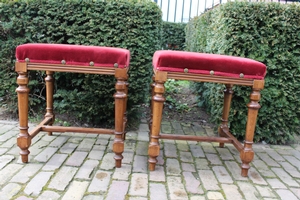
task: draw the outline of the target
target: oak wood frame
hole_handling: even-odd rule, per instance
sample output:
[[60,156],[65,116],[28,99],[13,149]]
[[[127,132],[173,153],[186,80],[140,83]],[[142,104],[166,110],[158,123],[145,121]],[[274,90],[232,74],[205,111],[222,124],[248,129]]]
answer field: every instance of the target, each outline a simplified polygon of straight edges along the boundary
[[[207,75],[160,71],[156,70],[155,69],[152,86],[151,116],[150,125],[150,140],[148,149],[149,161],[149,170],[151,171],[155,170],[155,166],[157,162],[157,157],[159,154],[160,148],[159,143],[159,139],[190,140],[190,141],[219,142],[219,147],[224,147],[224,143],[231,143],[240,153],[240,157],[242,162],[241,167],[241,176],[247,176],[250,164],[254,157],[254,152],[252,148],[255,127],[259,108],[260,92],[264,87],[264,80],[260,80],[240,78],[235,78]],[[164,83],[165,83],[167,79],[186,80],[201,82],[208,82],[225,84],[226,88],[224,91],[224,101],[223,112],[220,125],[218,131],[220,137],[199,136],[173,135],[160,133],[162,116],[163,106],[165,99],[163,95],[165,91]],[[250,95],[250,101],[247,105],[248,109],[247,121],[244,145],[240,142],[230,133],[228,125],[228,119],[233,91],[232,90],[233,85],[249,86],[253,89]]]
[[[123,158],[122,154],[124,150],[125,129],[127,120],[126,114],[128,89],[128,68],[97,67],[91,66],[83,66],[60,64],[30,63],[32,62],[16,62],[15,66],[15,70],[18,74],[17,82],[18,86],[16,90],[18,97],[18,103],[20,132],[17,138],[17,144],[21,150],[20,153],[23,163],[28,163],[28,156],[30,152],[28,149],[31,145],[31,141],[39,132],[43,131],[48,132],[48,135],[52,135],[52,132],[76,132],[81,133],[104,134],[114,134],[115,136],[113,144],[113,150],[115,154],[114,158],[116,167],[121,167],[121,163]],[[55,115],[53,112],[53,103],[54,83],[53,72],[62,72],[85,73],[93,74],[114,75],[116,79],[115,87],[116,91],[114,95],[115,103],[115,129],[90,128],[80,127],[73,127],[53,126],[55,119]],[[29,84],[28,73],[29,70],[37,70],[46,71],[45,84],[46,82],[46,113],[44,119],[30,132],[28,132],[28,107],[29,93],[28,82]]]

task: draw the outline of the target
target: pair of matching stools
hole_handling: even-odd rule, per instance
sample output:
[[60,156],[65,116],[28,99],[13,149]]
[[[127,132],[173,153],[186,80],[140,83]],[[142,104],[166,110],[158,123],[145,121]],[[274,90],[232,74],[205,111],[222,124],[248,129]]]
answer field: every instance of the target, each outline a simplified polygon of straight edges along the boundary
[[[15,69],[18,74],[17,83],[19,86],[17,89],[19,114],[20,132],[17,139],[17,143],[21,150],[20,154],[22,158],[22,162],[28,162],[29,148],[31,144],[31,140],[41,131],[48,132],[48,135],[52,135],[52,132],[72,132],[102,134],[114,134],[113,150],[115,154],[114,158],[116,167],[121,167],[122,155],[124,148],[125,129],[127,120],[126,113],[126,109],[128,89],[128,74],[130,55],[129,50],[118,48],[75,45],[47,44],[25,44],[17,47],[16,52],[17,61]],[[264,77],[266,73],[266,66],[259,62],[249,59],[229,56],[177,51],[158,51],[154,53],[153,62],[153,68],[154,72],[152,88],[151,114],[150,129],[150,139],[148,151],[149,157],[149,169],[154,171],[160,149],[159,139],[165,139],[186,140],[210,142],[218,142],[222,148],[225,143],[231,143],[239,150],[242,163],[242,176],[247,176],[250,162],[253,160],[254,154],[252,147],[257,116],[260,106],[258,102],[260,99],[260,91],[264,86]],[[53,110],[54,72],[90,73],[95,74],[114,75],[116,79],[114,99],[115,99],[115,129],[88,128],[82,127],[65,127],[53,125],[55,118]],[[163,95],[165,90],[164,85],[167,79],[188,80],[193,81],[219,83],[225,84],[223,114],[221,120],[221,124],[218,130],[220,137],[211,137],[180,135],[160,134],[160,128],[161,124],[163,107],[165,99]],[[46,71],[46,95],[47,103],[46,112],[44,120],[28,133],[28,100],[29,96],[28,81],[28,70],[39,70]],[[233,85],[239,85],[248,86],[252,88],[248,105],[248,112],[246,130],[244,144],[240,143],[229,131],[228,124],[228,119],[231,99],[233,93],[232,89]]]

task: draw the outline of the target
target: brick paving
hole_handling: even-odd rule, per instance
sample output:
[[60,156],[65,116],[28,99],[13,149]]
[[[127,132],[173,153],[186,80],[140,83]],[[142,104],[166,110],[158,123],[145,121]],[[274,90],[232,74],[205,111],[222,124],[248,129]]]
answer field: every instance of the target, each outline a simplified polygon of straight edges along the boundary
[[[299,141],[291,145],[272,145],[254,144],[255,157],[247,178],[240,176],[240,161],[238,152],[232,145],[228,144],[223,148],[219,148],[217,143],[202,143],[186,141],[161,140],[161,150],[156,170],[152,172],[148,171],[147,154],[148,127],[145,121],[142,121],[138,131],[129,131],[126,136],[124,157],[122,168],[115,168],[112,149],[113,136],[107,135],[80,134],[76,133],[56,133],[52,136],[42,133],[38,134],[33,140],[30,149],[29,163],[23,164],[20,159],[19,149],[16,145],[16,138],[18,134],[18,123],[13,121],[0,121],[0,199],[8,199],[27,200],[34,199],[43,200],[47,199],[58,200],[81,200],[108,199],[117,200],[121,199],[132,200],[151,199],[155,200],[174,199],[183,200],[188,199],[192,200],[243,199],[249,200],[260,199],[272,199],[295,200],[300,199],[300,148]],[[164,121],[162,128],[165,133],[180,133],[196,135],[214,135],[213,129],[207,127],[203,127],[196,123],[189,124],[169,121]]]

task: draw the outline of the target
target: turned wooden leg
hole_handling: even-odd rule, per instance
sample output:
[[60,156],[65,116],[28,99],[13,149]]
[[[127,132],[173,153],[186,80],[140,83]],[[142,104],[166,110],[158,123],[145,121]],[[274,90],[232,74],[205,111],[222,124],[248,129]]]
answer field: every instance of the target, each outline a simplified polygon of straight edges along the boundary
[[149,138],[151,134],[152,121],[153,111],[153,103],[152,98],[154,95],[155,78],[155,77],[154,75],[152,78],[152,84],[150,85],[151,89],[151,94],[150,109],[150,118],[148,120],[149,134]]
[[[53,72],[51,71],[46,71],[47,76],[46,76],[45,80],[46,84],[46,94],[47,104],[45,118],[51,118],[51,122],[48,123],[48,125],[52,126],[55,120],[55,116],[53,112],[53,99],[54,83]],[[52,136],[52,132],[48,132],[49,137],[51,134]]]
[[250,103],[247,104],[248,110],[248,115],[247,119],[246,132],[244,144],[244,148],[242,149],[240,153],[240,157],[242,161],[242,166],[241,164],[242,170],[241,174],[242,176],[246,176],[248,175],[248,171],[250,167],[249,163],[253,160],[254,156],[254,152],[252,148],[253,141],[255,128],[257,119],[258,111],[260,107],[259,103],[258,103],[260,99],[260,91],[263,87],[263,83],[258,81],[255,83],[252,89],[252,93],[250,95]]
[[123,137],[124,133],[124,129],[123,124],[124,126],[124,120],[125,104],[127,96],[126,91],[126,87],[127,73],[126,69],[123,69],[117,68],[115,72],[115,76],[117,80],[115,87],[116,89],[116,93],[114,94],[115,102],[115,133],[114,131],[115,136],[113,146],[113,150],[115,154],[114,158],[115,160],[115,165],[117,168],[121,167],[121,162],[123,158],[122,154],[124,150],[124,142]]
[[126,132],[125,128],[126,130],[127,120],[127,109],[128,93],[128,89],[129,83],[127,82],[128,78],[128,76],[125,81],[125,85],[126,87],[125,91],[126,97],[124,103],[124,110],[123,125],[123,132],[122,139],[125,140],[126,138]]
[[[231,84],[226,84],[226,89],[224,91],[224,100],[223,111],[221,121],[221,125],[219,127],[218,132],[220,137],[225,137],[224,132],[223,134],[224,129],[226,131],[228,131],[228,121],[230,108],[233,91],[232,89],[233,85]],[[219,147],[224,147],[224,143],[219,143]]]
[[17,138],[17,144],[21,150],[20,153],[22,160],[23,164],[28,162],[28,156],[30,152],[28,149],[30,147],[31,143],[31,138],[29,134],[28,133],[28,98],[29,94],[28,81],[28,76],[27,72],[19,71],[18,72],[19,75],[17,79],[17,84],[19,85],[16,91],[18,95],[18,104],[19,118],[20,132]]
[[163,106],[165,99],[163,95],[165,91],[164,83],[165,83],[167,75],[166,73],[157,73],[155,77],[155,82],[153,90],[152,103],[151,102],[152,108],[152,122],[150,134],[150,141],[148,149],[149,160],[148,158],[149,166],[149,170],[154,172],[157,161],[157,156],[159,156],[160,147],[159,144],[159,137],[161,125]]

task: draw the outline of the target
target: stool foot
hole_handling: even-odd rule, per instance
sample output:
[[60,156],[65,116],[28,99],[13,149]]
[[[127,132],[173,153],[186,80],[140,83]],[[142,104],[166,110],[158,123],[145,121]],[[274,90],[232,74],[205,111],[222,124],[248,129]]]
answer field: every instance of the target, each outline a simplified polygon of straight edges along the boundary
[[[226,137],[226,136],[223,132],[222,125],[220,125],[218,129],[219,138],[220,137]],[[224,148],[225,144],[226,143],[221,143],[220,141],[219,146],[220,148]]]
[[149,164],[149,170],[154,172],[155,168],[157,162],[157,158],[159,155],[160,150],[159,143],[150,142],[150,144],[148,148],[148,152],[149,158],[148,160]]
[[122,162],[122,158],[120,159],[121,158],[116,158],[116,156],[114,157],[115,159],[115,167],[117,168],[121,168]]
[[157,162],[156,158],[149,158],[148,162],[149,160],[149,170],[151,171],[155,171],[156,163]]
[[124,144],[123,140],[120,140],[116,138],[115,138],[113,146],[113,151],[115,154],[114,158],[115,160],[116,167],[119,168],[121,167],[121,163],[123,158],[122,154],[124,150]]
[[23,163],[27,163],[28,161],[28,156],[30,153],[31,152],[27,149],[30,147],[31,143],[31,139],[29,135],[28,134],[24,134],[23,133],[19,134],[19,135],[17,139],[17,144],[21,150],[20,153],[22,160]]
[[249,164],[244,164],[243,162],[242,167],[241,174],[243,177],[247,177],[248,175],[248,171],[250,167]]
[[22,162],[24,163],[28,163],[28,156],[30,152],[27,150],[27,152],[23,151],[20,152]]

